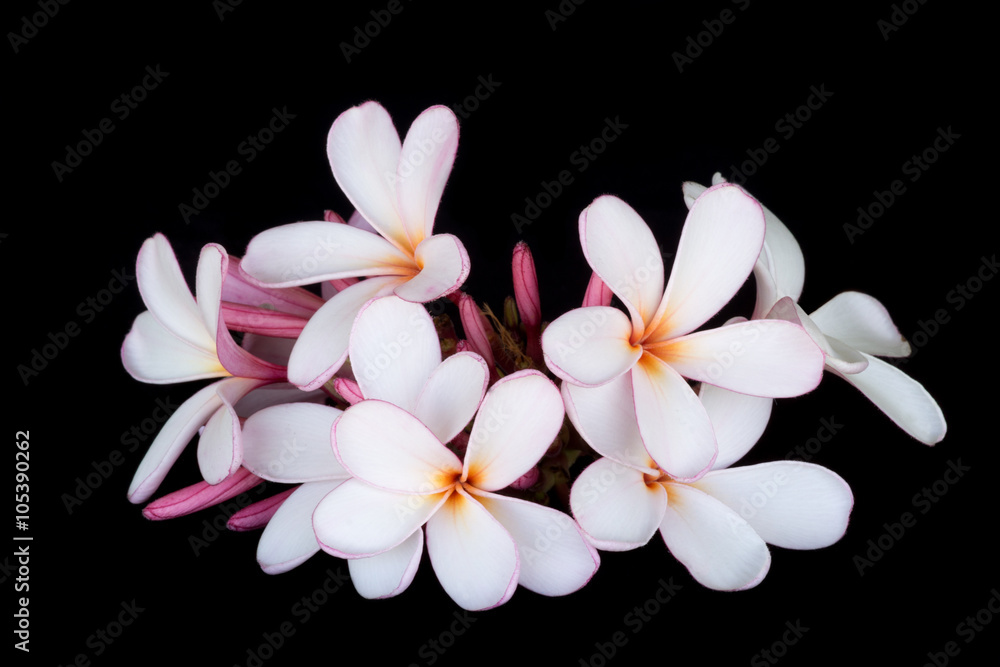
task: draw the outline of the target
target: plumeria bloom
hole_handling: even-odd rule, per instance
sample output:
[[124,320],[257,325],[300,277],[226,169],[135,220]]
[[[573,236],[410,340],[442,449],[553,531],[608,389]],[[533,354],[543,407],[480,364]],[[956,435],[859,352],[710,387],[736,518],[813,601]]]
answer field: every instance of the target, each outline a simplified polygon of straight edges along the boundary
[[[353,478],[345,481],[320,502],[312,518],[318,540],[327,553],[351,559],[378,557],[410,543],[419,544],[424,531],[430,561],[445,591],[464,609],[477,610],[498,606],[508,600],[518,584],[544,595],[565,595],[582,587],[594,573],[600,561],[572,518],[556,510],[499,493],[528,473],[548,449],[561,427],[564,412],[557,387],[541,373],[529,369],[504,377],[486,393],[488,370],[479,355],[461,351],[441,362],[439,344],[430,318],[421,306],[390,297],[375,300],[358,315],[350,341],[350,359],[365,399],[349,407],[334,424],[332,438],[335,455]],[[463,459],[448,447],[475,416]]]
[[[223,314],[235,304],[260,304],[265,294],[230,278],[231,259],[222,247],[212,243],[201,250],[196,276],[197,300],[190,292],[168,240],[160,233],[145,241],[138,255],[136,274],[140,293],[148,309],[137,317],[121,348],[123,367],[139,381],[160,384],[221,377],[226,378],[201,389],[181,405],[164,424],[137,470],[128,493],[131,502],[144,503],[156,490],[192,436],[203,428],[198,447],[198,465],[206,482],[216,485],[238,471],[241,459],[240,424],[236,404],[257,389],[285,380],[285,367],[257,357],[235,343],[229,331]],[[291,320],[303,320],[316,306],[317,298],[302,291],[272,290],[266,297],[291,312],[271,311],[282,323],[277,328],[288,327]],[[261,320],[261,315],[248,315],[244,330],[259,329],[274,333],[275,327],[253,327],[251,319]],[[286,400],[289,394],[271,393],[271,400]]]
[[638,420],[639,433],[651,456],[674,478],[692,481],[708,471],[716,455],[716,440],[706,411],[685,378],[701,381],[746,394],[771,397],[797,396],[814,389],[822,377],[823,354],[800,326],[775,320],[733,323],[710,330],[696,331],[732,298],[754,268],[764,240],[765,224],[760,205],[738,188],[723,183],[704,192],[691,209],[683,229],[669,281],[664,289],[664,265],[652,232],[635,211],[615,196],[601,196],[581,213],[579,225],[582,248],[593,271],[625,305],[628,315],[613,307],[594,306],[575,309],[553,321],[543,333],[542,344],[548,368],[568,383],[593,388],[623,377],[615,386],[626,388]]
[[[804,261],[801,249],[785,225],[768,210],[764,208],[768,226],[764,248],[754,270],[758,296],[753,317],[785,320],[801,324],[825,354],[825,369],[855,386],[904,431],[924,444],[932,445],[944,439],[947,428],[941,409],[924,387],[897,368],[875,357],[906,357],[911,353],[910,346],[894,324],[886,308],[875,298],[866,294],[850,291],[839,294],[809,315],[798,304],[804,284]],[[705,189],[697,184],[687,182],[684,186],[685,199],[690,206]],[[723,182],[718,172],[712,182]]]
[[844,535],[854,498],[844,479],[820,466],[795,460],[728,468],[745,454],[761,435],[770,415],[771,401],[701,384],[700,395],[718,438],[718,456],[709,472],[694,482],[684,482],[667,473],[644,445],[628,395],[628,382],[621,378],[592,390],[564,383],[562,389],[568,415],[584,439],[602,456],[580,474],[573,486],[570,501],[573,514],[592,542],[604,550],[629,550],[646,544],[658,529],[670,551],[703,586],[718,590],[740,590],[756,586],[769,570],[771,558],[767,544],[793,549],[815,549],[831,545]]
[[414,121],[402,143],[387,111],[376,102],[368,102],[344,112],[332,125],[326,147],[335,180],[367,225],[324,220],[293,223],[262,232],[249,243],[241,269],[258,284],[282,287],[361,277],[367,278],[343,287],[314,315],[302,332],[289,359],[288,380],[304,389],[316,389],[330,379],[346,359],[351,324],[363,304],[374,297],[389,294],[417,303],[428,302],[457,290],[469,275],[469,258],[463,245],[453,234],[433,234],[434,221],[441,196],[454,161],[458,138],[458,121],[451,110],[443,106],[429,107]]

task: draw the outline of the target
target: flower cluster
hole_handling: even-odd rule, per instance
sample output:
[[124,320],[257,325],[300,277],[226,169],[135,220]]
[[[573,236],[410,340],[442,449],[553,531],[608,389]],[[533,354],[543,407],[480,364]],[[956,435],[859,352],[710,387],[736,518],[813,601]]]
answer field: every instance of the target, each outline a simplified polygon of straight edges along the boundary
[[[202,481],[151,501],[143,511],[150,520],[178,517],[228,499],[266,481],[289,487],[232,515],[228,526],[236,532],[263,528],[256,556],[265,573],[284,573],[321,551],[348,560],[353,585],[367,599],[395,596],[409,587],[425,552],[443,589],[465,610],[482,610],[505,603],[519,585],[545,596],[567,595],[583,587],[600,567],[599,551],[638,549],[658,530],[670,553],[705,587],[737,591],[757,585],[770,568],[769,546],[810,550],[831,545],[845,533],[854,500],[844,479],[820,465],[790,460],[734,467],[764,433],[774,400],[813,391],[827,370],[854,385],[910,436],[929,446],[943,439],[946,428],[941,410],[922,386],[877,356],[904,357],[911,351],[879,300],[845,291],[809,315],[798,304],[805,277],[802,252],[788,228],[741,187],[714,178],[711,188],[687,182],[682,191],[689,208],[669,278],[654,234],[637,212],[616,196],[600,196],[579,215],[580,241],[593,274],[580,306],[544,324],[534,262],[526,244],[517,244],[512,259],[513,291],[499,318],[460,290],[471,269],[467,250],[456,236],[433,233],[436,212],[456,155],[459,123],[447,107],[432,107],[418,116],[402,141],[385,109],[371,101],[341,114],[330,130],[327,147],[334,178],[356,211],[347,220],[330,211],[322,219],[280,226],[255,236],[240,259],[213,243],[201,250],[193,295],[167,240],[159,233],[146,241],[137,259],[137,281],[147,310],[138,316],[122,347],[123,365],[140,382],[167,383],[219,378],[190,397],[166,422],[140,465],[128,493],[132,503],[147,503],[196,432]],[[752,274],[757,294],[753,313],[706,329]],[[424,304],[443,298],[455,304],[462,336],[447,315],[431,316]]]

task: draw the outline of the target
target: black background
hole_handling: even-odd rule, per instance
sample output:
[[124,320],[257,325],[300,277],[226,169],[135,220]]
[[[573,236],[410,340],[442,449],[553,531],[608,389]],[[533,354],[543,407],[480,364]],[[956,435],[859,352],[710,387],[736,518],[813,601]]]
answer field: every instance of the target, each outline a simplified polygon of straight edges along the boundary
[[[2,26],[31,37],[7,49],[8,212],[0,228],[0,257],[7,287],[7,431],[30,430],[30,574],[31,656],[15,651],[17,664],[143,664],[253,665],[267,634],[292,629],[276,651],[263,650],[264,665],[344,660],[356,654],[371,664],[637,664],[640,658],[730,665],[769,664],[762,650],[781,654],[780,665],[984,663],[1000,633],[1000,618],[970,635],[963,619],[984,609],[1000,585],[995,547],[996,433],[989,427],[996,409],[993,315],[1000,281],[974,281],[996,251],[995,218],[978,203],[992,194],[993,129],[977,111],[987,105],[987,17],[945,2],[872,3],[864,10],[798,3],[714,2],[676,8],[629,2],[561,3],[568,16],[552,25],[557,0],[531,7],[405,2],[394,16],[384,3],[339,3],[337,8],[246,0],[228,12],[207,1],[169,8],[120,3],[69,3],[34,32],[23,22],[42,11],[37,3],[8,3]],[[345,563],[321,554],[284,576],[263,575],[255,561],[256,534],[212,533],[227,514],[219,509],[166,522],[148,522],[124,495],[145,448],[129,452],[121,437],[155,413],[158,398],[178,405],[196,385],[142,386],[122,371],[118,348],[142,306],[134,281],[97,311],[81,305],[107,291],[115,272],[131,272],[141,242],[156,231],[166,233],[191,279],[201,245],[217,241],[239,256],[253,235],[276,224],[319,218],[325,208],[351,213],[330,172],[324,148],[329,125],[345,109],[373,98],[388,108],[401,132],[428,105],[463,103],[470,95],[455,164],[435,227],[461,237],[473,261],[466,291],[498,308],[510,289],[509,252],[523,238],[535,252],[546,320],[578,305],[589,277],[576,232],[577,215],[598,195],[613,192],[638,210],[669,253],[686,214],[679,185],[743,163],[772,137],[779,147],[747,180],[746,188],[781,217],[803,245],[808,275],[801,303],[809,311],[848,288],[882,299],[918,353],[899,365],[936,396],[950,424],[946,440],[931,449],[910,439],[850,386],[829,374],[815,393],[778,402],[766,434],[747,460],[779,460],[817,436],[825,418],[843,426],[812,456],[850,482],[857,501],[846,536],[829,549],[809,553],[773,549],[772,571],[755,590],[726,594],[702,589],[655,538],[637,552],[606,553],[592,584],[570,597],[549,600],[520,588],[509,603],[461,625],[425,559],[411,588],[395,600],[363,601],[346,581],[306,620],[296,604],[348,570]],[[187,225],[178,208],[235,158],[243,170]],[[853,243],[843,228],[897,179],[906,189]],[[517,230],[511,220],[564,169],[574,178],[530,225]],[[52,167],[107,117],[116,126],[76,168],[58,178]],[[17,370],[71,322],[80,332],[26,384]],[[268,124],[276,108],[295,117],[249,164],[237,147]],[[903,165],[950,128],[958,137],[915,182]],[[169,74],[122,120],[113,101],[142,82],[147,66]],[[916,522],[859,575],[857,561],[906,511]],[[609,119],[625,128],[583,172],[571,154],[598,137]],[[812,86],[831,94],[792,135],[778,122],[809,100]],[[959,460],[969,470],[929,506],[913,502]],[[116,450],[122,458],[79,505],[65,502]],[[166,492],[198,478],[192,445],[163,485]],[[109,644],[94,634],[109,628],[132,601],[142,612]],[[392,19],[347,60],[342,48],[367,27],[376,33],[373,12]],[[13,545],[4,552],[3,590],[14,594]],[[682,587],[662,609],[650,601],[670,579]],[[780,645],[794,625],[809,629],[792,645]],[[640,623],[630,613],[646,604],[656,612]],[[966,284],[982,289],[966,300],[952,290]],[[679,70],[673,54],[687,49],[695,56]],[[879,28],[896,11],[898,30]],[[747,315],[745,298],[728,308]],[[206,540],[196,555],[191,536]]]

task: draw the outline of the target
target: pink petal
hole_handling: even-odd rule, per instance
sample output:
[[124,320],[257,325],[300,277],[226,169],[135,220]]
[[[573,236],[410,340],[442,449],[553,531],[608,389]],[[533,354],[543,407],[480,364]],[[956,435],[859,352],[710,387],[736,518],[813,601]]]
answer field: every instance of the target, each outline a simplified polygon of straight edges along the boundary
[[350,405],[360,402],[364,397],[359,385],[354,381],[347,378],[333,378],[334,390]]
[[159,322],[150,311],[144,311],[137,316],[122,345],[121,352],[123,366],[130,375],[139,381],[156,384],[164,384],[209,378],[224,377],[231,374],[221,365],[213,345],[208,348],[197,347],[173,334]]
[[685,380],[675,370],[652,355],[645,354],[631,372],[633,394],[639,431],[646,449],[659,468],[674,478],[685,480],[696,478],[707,472],[716,458],[717,446],[711,423],[703,405]]
[[532,255],[528,246],[525,242],[521,241],[515,247],[512,260],[512,269],[514,294],[521,320],[528,327],[538,327],[541,323],[540,299],[537,275]]
[[567,381],[583,386],[599,386],[623,374],[633,367],[642,354],[642,346],[630,344],[632,325],[625,313],[610,307],[587,307],[569,311],[548,325],[542,335],[542,345],[546,364],[555,375]]
[[275,288],[263,287],[251,282],[247,275],[242,271],[240,258],[229,255],[227,276],[223,284],[222,301],[250,306],[266,308],[273,311],[308,319],[323,304],[323,300],[312,292],[302,288]]
[[664,268],[658,245],[648,226],[628,204],[613,196],[601,196],[580,214],[579,230],[585,256],[592,269],[625,305],[629,311],[633,329],[638,337],[652,319],[663,295]]
[[392,597],[401,593],[412,583],[421,559],[424,542],[423,531],[417,530],[398,546],[374,556],[347,560],[350,577],[358,593],[363,597],[369,599],[382,599]]
[[312,526],[312,515],[320,501],[332,491],[342,484],[343,479],[302,484],[277,509],[261,535],[257,550],[257,561],[267,574],[279,574],[290,570],[307,560],[321,550]]
[[564,416],[563,404],[558,388],[546,377],[536,370],[522,370],[503,378],[493,385],[485,397],[474,422],[465,456],[462,478],[477,488],[487,491],[495,491],[510,485],[537,463],[551,445],[561,428]]
[[395,294],[405,300],[420,303],[425,303],[454,292],[464,283],[470,273],[470,262],[466,249],[458,238],[450,234],[438,234],[424,239],[416,248],[414,258],[420,272],[396,288]]
[[809,316],[825,334],[869,355],[896,357],[904,357],[910,354],[910,346],[894,324],[885,306],[872,296],[858,292],[844,292],[837,295]]
[[484,492],[469,490],[474,498],[502,525],[515,540],[520,568],[518,583],[528,589],[545,596],[562,596],[576,591],[583,587],[597,571],[600,561],[597,550],[587,542],[577,523],[565,513],[531,502]]
[[243,453],[243,465],[264,479],[285,483],[298,483],[347,478],[349,474],[338,461],[331,446],[331,433],[334,422],[343,414],[341,410],[328,406],[310,403],[291,403],[267,408],[250,416],[244,424],[242,433]]
[[841,477],[821,466],[797,461],[779,461],[755,465],[714,471],[690,485],[721,501],[745,520],[765,542],[781,547],[793,549],[816,549],[831,545],[844,535],[853,503],[853,496],[848,485]]
[[227,523],[227,528],[236,532],[242,532],[264,528],[280,506],[298,487],[294,487],[259,501],[255,502],[236,512],[230,517]]
[[699,583],[714,590],[742,590],[756,586],[765,576],[770,566],[770,553],[764,541],[743,518],[720,501],[699,490],[687,485],[672,483],[665,485],[668,495],[668,504],[659,530],[669,550],[690,572]]
[[242,468],[221,483],[214,486],[202,481],[159,498],[146,506],[142,512],[148,520],[163,520],[187,515],[215,505],[239,495],[265,481]]
[[695,330],[713,316],[733,297],[749,275],[761,251],[765,230],[763,214],[758,203],[748,196],[739,187],[723,184],[708,189],[696,202],[687,216],[668,283],[654,318],[646,330],[645,340],[651,342],[663,341]]
[[582,307],[597,306],[610,306],[614,295],[608,286],[603,282],[598,274],[593,272],[583,299]]
[[459,133],[458,121],[453,112],[445,106],[433,106],[422,112],[414,121],[408,131],[400,152],[398,165],[395,170],[398,207],[411,247],[416,248],[426,237],[430,237],[433,231],[435,216],[444,187],[452,168],[457,148]]
[[602,550],[619,551],[631,550],[647,543],[660,525],[667,505],[667,495],[662,484],[647,481],[645,472],[602,457],[586,468],[575,481],[571,490],[570,505],[574,516],[593,544]]
[[519,562],[516,544],[512,536],[487,510],[460,487],[427,522],[426,537],[428,553],[435,572],[443,588],[460,607],[471,611],[484,610],[501,605],[511,597],[518,583]]
[[222,302],[222,316],[226,327],[232,330],[274,337],[297,338],[309,319],[298,316],[279,312],[265,308],[227,302]]
[[466,427],[475,415],[486,392],[489,379],[489,370],[481,357],[471,352],[459,352],[444,360],[430,375],[417,400],[413,414],[443,443],[449,442]]
[[472,297],[463,293],[459,298],[458,304],[461,323],[470,349],[484,359],[489,368],[494,368],[495,362],[488,335],[490,328],[485,317]]

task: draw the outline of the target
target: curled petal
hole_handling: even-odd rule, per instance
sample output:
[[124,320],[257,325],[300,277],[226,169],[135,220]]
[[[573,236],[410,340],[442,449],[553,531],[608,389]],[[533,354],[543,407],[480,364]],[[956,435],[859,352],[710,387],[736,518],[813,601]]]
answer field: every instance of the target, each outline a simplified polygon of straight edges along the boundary
[[540,299],[537,275],[534,262],[529,247],[522,241],[515,246],[512,261],[512,267],[514,294],[520,316],[526,326],[536,327],[540,325],[541,321]]
[[264,528],[280,506],[298,487],[294,487],[251,504],[239,510],[232,515],[227,522],[227,529],[237,532],[242,532]]
[[466,249],[458,238],[450,234],[438,234],[424,239],[415,249],[414,260],[421,271],[397,287],[394,294],[405,300],[420,303],[425,303],[447,295],[458,289],[468,277],[471,265]]
[[207,508],[235,497],[265,481],[242,468],[218,485],[211,485],[203,481],[163,496],[148,504],[141,512],[148,520],[163,520],[183,516]]
[[174,253],[166,237],[161,234],[156,234],[144,242],[137,259],[136,274],[139,290],[147,307],[166,330],[195,347],[214,351],[214,333],[207,328],[201,312],[184,278]]
[[857,292],[844,292],[834,297],[809,316],[825,334],[869,355],[896,357],[904,357],[910,354],[910,346],[894,324],[884,305],[872,296]]

